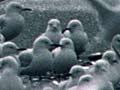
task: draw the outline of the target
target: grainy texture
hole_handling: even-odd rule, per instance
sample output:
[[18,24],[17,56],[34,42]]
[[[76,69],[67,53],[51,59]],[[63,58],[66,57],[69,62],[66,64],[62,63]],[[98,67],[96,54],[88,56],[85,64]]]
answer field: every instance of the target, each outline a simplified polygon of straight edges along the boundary
[[[108,47],[106,48],[106,45],[96,45],[94,39],[93,41],[93,37],[97,34],[95,33],[100,31],[98,16],[98,14],[97,12],[92,5],[88,0],[52,0],[16,0],[7,0],[2,2],[1,1],[0,8],[0,14],[3,14],[4,12],[4,10],[3,9],[6,4],[11,1],[17,1],[21,3],[25,6],[30,7],[34,9],[33,12],[29,13],[28,14],[27,12],[23,13],[24,18],[25,16],[26,24],[25,29],[18,37],[13,40],[15,42],[21,47],[32,47],[32,43],[36,37],[37,37],[43,32],[46,30],[48,20],[49,20],[52,18],[56,18],[60,19],[60,20],[62,24],[62,28],[64,29],[69,21],[72,19],[79,19],[83,24],[86,32],[87,32],[89,39],[91,43],[90,49],[87,50],[87,53],[98,51],[103,51],[103,50],[108,48]],[[119,5],[120,0],[102,0],[113,6],[115,6]],[[94,47],[93,45],[94,43]],[[105,48],[103,48],[104,46]]]
[[[17,37],[17,38],[12,41],[14,41],[21,47],[31,47],[32,45],[33,40],[39,35],[43,32],[44,32],[47,26],[47,24],[48,20],[52,18],[56,18],[60,19],[61,23],[62,23],[62,27],[65,28],[69,20],[77,18],[78,19],[83,23],[85,30],[88,34],[90,38],[96,35],[96,31],[99,31],[98,24],[97,13],[92,7],[90,3],[85,0],[78,0],[75,2],[71,0],[71,2],[70,3],[66,3],[68,2],[61,0],[63,1],[53,0],[48,0],[44,1],[44,0],[39,1],[35,0],[36,1],[28,0],[20,0],[20,2],[23,1],[25,6],[33,7],[34,11],[30,13],[23,13],[24,16],[26,21],[26,25],[25,29],[21,34],[21,35]],[[4,13],[3,8],[1,11],[1,14]],[[1,7],[5,6],[6,3],[4,3]],[[16,1],[18,0],[14,0]]]
[[[29,13],[23,13],[23,17],[24,16],[26,21],[26,25],[25,29],[18,37],[13,40],[15,42],[21,47],[32,47],[32,44],[36,37],[37,37],[46,30],[48,20],[52,18],[57,18],[61,21],[62,25],[62,28],[64,28],[71,19],[80,19],[83,24],[86,32],[87,32],[90,42],[90,49],[89,47],[86,53],[89,53],[97,51],[103,51],[108,48],[108,44],[105,43],[107,42],[100,44],[96,44],[94,39],[93,38],[96,34],[96,33],[100,31],[98,16],[98,14],[97,12],[88,0],[6,0],[0,3],[0,14],[3,14],[4,12],[4,10],[3,9],[6,4],[11,1],[16,1],[20,2],[26,6],[31,7],[34,9],[33,12]],[[120,0],[102,0],[104,1],[111,5],[111,6],[115,6],[119,5],[120,1]],[[119,88],[120,86],[120,84],[117,84],[116,86],[116,90],[117,89],[120,90]]]

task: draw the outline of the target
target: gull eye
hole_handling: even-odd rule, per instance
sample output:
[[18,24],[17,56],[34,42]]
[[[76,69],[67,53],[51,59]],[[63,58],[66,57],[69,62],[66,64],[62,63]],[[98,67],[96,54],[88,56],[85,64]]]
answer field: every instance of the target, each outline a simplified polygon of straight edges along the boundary
[[78,25],[74,24],[72,26],[73,28],[77,26]]
[[10,46],[7,48],[14,49],[14,47],[12,46]]
[[118,42],[120,42],[120,39],[117,39]]
[[109,56],[106,58],[109,60],[111,60],[111,57]]
[[67,45],[71,44],[69,42],[65,42],[66,46]]
[[15,8],[20,9],[21,9],[21,7],[16,5]]
[[51,26],[54,24],[50,23],[48,24]]
[[3,66],[7,65],[7,62],[2,62],[1,65]]
[[45,44],[49,44],[49,42],[48,41],[44,41]]

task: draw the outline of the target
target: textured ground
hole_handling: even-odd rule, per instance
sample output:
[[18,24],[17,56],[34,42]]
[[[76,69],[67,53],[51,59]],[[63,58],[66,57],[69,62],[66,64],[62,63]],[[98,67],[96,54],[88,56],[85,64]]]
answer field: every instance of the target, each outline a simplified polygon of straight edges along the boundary
[[[60,20],[62,24],[62,28],[66,28],[65,27],[69,20],[74,19],[79,19],[83,23],[85,30],[88,34],[90,41],[94,42],[92,40],[92,38],[97,34],[95,33],[100,31],[99,27],[98,14],[97,12],[88,0],[12,0],[10,1],[18,1],[25,5],[26,7],[30,7],[34,9],[34,11],[30,13],[23,13],[24,16],[26,20],[26,25],[25,29],[17,38],[12,41],[14,41],[21,47],[31,47],[32,45],[32,43],[36,37],[40,35],[41,33],[45,31],[47,24],[48,20],[52,18],[56,18],[60,19]],[[103,0],[105,1],[109,4],[113,6],[116,6],[120,0]],[[10,0],[6,0],[5,2],[1,3],[1,12],[0,14],[4,13],[3,7],[4,9],[4,7]],[[92,48],[91,48],[90,52],[102,50],[101,49],[102,46],[98,47],[96,47],[98,49],[96,50],[93,50],[93,48],[95,49],[95,47]]]
[[[60,0],[39,0],[41,1],[37,0],[19,0],[19,2],[23,1],[22,4],[23,2],[25,6],[31,7],[35,10],[31,13],[23,13],[24,16],[26,20],[26,25],[25,29],[21,34],[20,36],[19,36],[14,40],[19,46],[30,47],[32,46],[32,43],[35,38],[43,32],[45,31],[47,24],[48,20],[52,18],[56,18],[60,19],[60,20],[62,24],[62,26],[64,29],[69,20],[74,19],[80,19],[84,26],[85,30],[88,34],[90,38],[94,35],[95,35],[96,31],[99,31],[98,28],[97,14],[91,5],[85,0],[76,0],[75,2],[72,0],[68,3],[67,1],[69,0],[63,1],[65,0],[58,1]],[[7,2],[7,0],[1,7],[3,8]],[[3,9],[1,13],[1,14],[4,13]]]
[[[38,37],[41,33],[45,31],[47,24],[48,20],[52,18],[56,18],[60,19],[60,20],[62,24],[62,28],[66,28],[65,27],[69,20],[74,19],[80,19],[83,24],[86,32],[88,33],[89,39],[91,43],[91,48],[85,53],[88,53],[98,51],[102,51],[106,48],[103,47],[108,46],[104,44],[96,45],[93,39],[93,38],[96,34],[96,33],[100,31],[99,26],[98,14],[97,12],[91,4],[91,3],[88,2],[88,0],[6,0],[6,1],[1,3],[0,6],[0,14],[3,14],[4,12],[3,7],[10,1],[18,1],[25,5],[26,6],[30,7],[34,9],[33,12],[29,13],[23,13],[24,16],[26,20],[26,25],[25,29],[18,37],[13,40],[15,42],[21,47],[32,47],[32,43],[36,37]],[[119,5],[120,1],[120,0],[104,0],[104,1],[113,6]],[[120,90],[119,88],[118,90]]]

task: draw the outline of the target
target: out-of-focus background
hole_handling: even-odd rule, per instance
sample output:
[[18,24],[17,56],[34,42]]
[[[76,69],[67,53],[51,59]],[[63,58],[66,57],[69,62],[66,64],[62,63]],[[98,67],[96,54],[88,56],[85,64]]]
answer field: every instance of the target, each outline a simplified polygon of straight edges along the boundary
[[[13,40],[15,42],[21,47],[31,47],[32,45],[32,43],[36,37],[37,37],[43,32],[46,30],[48,20],[52,18],[58,18],[61,22],[63,30],[64,29],[67,23],[72,19],[78,19],[83,23],[85,31],[86,31],[90,40],[91,41],[96,34],[96,32],[99,32],[100,30],[98,17],[98,13],[92,4],[87,0],[6,0],[0,4],[0,14],[2,14],[4,13],[4,9],[3,9],[8,2],[12,1],[16,1],[22,3],[24,6],[33,8],[33,12],[29,13],[26,12],[22,14],[25,18],[26,22],[25,29],[18,37]],[[119,6],[120,2],[120,0],[102,0],[114,7]],[[97,49],[98,51],[102,49],[100,48],[99,50],[97,46]],[[93,50],[93,48],[91,48],[91,53]]]

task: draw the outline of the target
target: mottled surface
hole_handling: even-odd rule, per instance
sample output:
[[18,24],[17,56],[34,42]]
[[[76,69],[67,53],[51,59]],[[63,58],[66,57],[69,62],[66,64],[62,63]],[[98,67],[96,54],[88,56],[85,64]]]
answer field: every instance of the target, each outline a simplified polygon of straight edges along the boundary
[[[98,32],[101,30],[99,26],[98,12],[96,10],[89,1],[90,0],[6,0],[0,3],[0,14],[3,14],[4,12],[4,10],[3,9],[6,4],[11,1],[17,1],[23,4],[24,6],[33,8],[34,9],[33,12],[29,13],[25,12],[23,14],[26,20],[26,25],[25,29],[18,37],[13,40],[15,42],[21,47],[32,47],[32,43],[36,37],[37,37],[43,32],[46,30],[48,20],[49,20],[52,18],[56,18],[60,19],[60,20],[62,24],[62,28],[64,29],[69,21],[72,19],[80,19],[83,24],[86,32],[87,32],[90,42],[90,48],[88,48],[86,53],[89,53],[99,51],[103,51],[109,47],[106,43],[98,44],[94,43],[96,42],[93,38],[96,34],[96,32]],[[120,0],[102,0],[104,1],[112,6],[119,7]]]
[[[31,47],[32,45],[33,40],[39,35],[42,33],[40,32],[44,32],[47,26],[47,23],[49,19],[53,18],[57,18],[61,20],[62,26],[64,29],[66,25],[71,19],[75,19],[75,18],[79,19],[83,23],[85,30],[88,34],[90,38],[94,36],[95,36],[96,31],[99,31],[98,26],[97,13],[92,7],[90,3],[87,2],[87,0],[79,0],[75,1],[75,2],[71,0],[70,4],[69,2],[68,4],[67,1],[61,0],[62,1],[56,0],[48,0],[44,1],[44,0],[39,1],[35,0],[36,1],[28,0],[19,0],[20,2],[23,1],[25,6],[28,6],[34,8],[34,11],[30,13],[23,13],[23,14],[25,17],[26,21],[26,25],[25,30],[21,33],[20,37],[19,35],[16,39],[12,40],[15,41],[19,46],[24,47]],[[1,13],[1,14],[4,13],[3,9]],[[4,6],[3,4],[2,7]],[[51,2],[52,1],[54,2]]]
[[[94,39],[92,38],[97,34],[95,33],[100,31],[98,18],[98,14],[97,12],[91,4],[91,3],[88,2],[88,0],[7,0],[1,3],[0,4],[0,14],[3,14],[4,12],[3,7],[10,1],[18,1],[22,3],[26,6],[32,7],[34,10],[33,12],[29,13],[23,13],[24,16],[26,20],[26,25],[25,29],[18,37],[13,40],[15,42],[21,47],[32,47],[32,43],[36,37],[37,37],[43,32],[46,30],[48,20],[52,18],[56,18],[60,19],[60,20],[64,29],[68,22],[69,21],[72,19],[79,19],[83,23],[85,30],[88,34],[89,39],[91,42],[90,47],[87,51],[86,53],[88,53],[98,51],[104,51],[106,48],[107,47],[111,46],[105,43],[107,42],[105,42],[101,44],[96,44]],[[113,6],[115,6],[119,5],[120,1],[120,0],[102,0]],[[120,85],[116,85],[116,87],[119,87]]]

